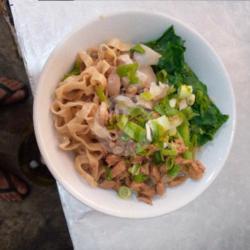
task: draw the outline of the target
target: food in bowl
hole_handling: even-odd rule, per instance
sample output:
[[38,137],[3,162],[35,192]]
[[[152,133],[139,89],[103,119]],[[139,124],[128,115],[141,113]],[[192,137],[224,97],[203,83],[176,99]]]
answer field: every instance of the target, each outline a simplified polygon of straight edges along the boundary
[[59,147],[63,150],[73,152],[75,156],[75,168],[84,179],[92,186],[116,190],[119,196],[124,199],[129,198],[134,191],[140,200],[152,205],[152,198],[156,195],[163,195],[167,187],[174,187],[183,183],[189,178],[196,180],[202,179],[205,169],[201,162],[195,159],[195,153],[197,149],[212,139],[217,131],[227,120],[228,116],[221,113],[209,97],[207,91],[207,87],[202,83],[184,60],[185,47],[182,38],[175,34],[174,26],[170,26],[161,37],[153,41],[136,44],[125,43],[116,38],[84,51],[79,52],[72,70],[64,76],[55,91],[55,97],[51,108],[54,118],[54,123],[61,140]]

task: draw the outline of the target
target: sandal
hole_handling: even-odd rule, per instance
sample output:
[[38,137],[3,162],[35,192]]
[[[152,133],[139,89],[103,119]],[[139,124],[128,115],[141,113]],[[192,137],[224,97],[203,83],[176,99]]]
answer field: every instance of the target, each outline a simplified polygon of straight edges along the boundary
[[[15,175],[2,170],[0,170],[0,178],[3,178],[0,185],[0,201],[21,201],[25,199],[28,195],[30,192],[29,186],[28,186],[26,182],[25,182],[21,179]],[[6,187],[1,187],[1,186],[5,186]]]
[[9,79],[5,77],[0,77],[0,105],[13,104],[18,102],[23,101],[27,99],[29,95],[28,87],[20,82],[15,80]]

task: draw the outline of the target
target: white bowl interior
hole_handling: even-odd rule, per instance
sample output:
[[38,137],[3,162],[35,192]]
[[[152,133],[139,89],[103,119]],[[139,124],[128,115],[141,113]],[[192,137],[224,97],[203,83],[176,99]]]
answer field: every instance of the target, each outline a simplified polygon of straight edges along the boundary
[[[166,16],[141,12],[126,12],[112,15],[93,21],[69,36],[54,51],[47,62],[41,76],[37,92],[35,97],[34,116],[35,130],[40,150],[50,170],[58,181],[73,195],[79,200],[93,208],[108,214],[122,217],[139,218],[153,217],[167,213],[177,209],[188,203],[204,191],[217,175],[221,169],[228,155],[232,141],[234,131],[235,111],[234,98],[230,81],[222,63],[211,47],[194,31],[178,21]],[[58,148],[58,140],[56,132],[53,126],[52,117],[50,113],[50,107],[53,93],[58,83],[62,77],[70,68],[78,51],[84,49],[91,47],[111,38],[116,37],[124,41],[138,42],[151,40],[159,37],[170,25],[174,25],[176,31],[186,42],[186,59],[201,80],[205,82],[208,87],[209,93],[211,97],[221,110],[223,112],[230,115],[230,119],[219,131],[213,141],[202,148],[197,157],[206,165],[206,172],[204,178],[200,181],[196,182],[189,180],[183,185],[176,188],[167,190],[167,195],[155,199],[153,206],[149,206],[137,201],[135,197],[133,199],[124,201],[118,198],[115,192],[90,187],[77,173],[74,168],[72,156],[62,151]]]

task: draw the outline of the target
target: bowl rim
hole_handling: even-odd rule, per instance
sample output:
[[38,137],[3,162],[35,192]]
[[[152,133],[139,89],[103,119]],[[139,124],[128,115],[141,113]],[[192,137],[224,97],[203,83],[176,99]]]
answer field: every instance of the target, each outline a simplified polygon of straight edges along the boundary
[[[189,25],[178,19],[162,12],[156,11],[150,12],[147,10],[138,10],[113,11],[108,11],[101,15],[96,15],[83,24],[79,25],[66,35],[64,37],[55,47],[50,54],[44,65],[40,74],[37,87],[34,95],[33,116],[34,130],[38,146],[47,166],[54,177],[72,196],[85,205],[98,211],[106,214],[122,218],[126,218],[139,219],[156,217],[165,215],[184,207],[184,206],[193,201],[205,191],[214,181],[221,171],[227,160],[232,147],[235,134],[236,122],[236,108],[235,95],[230,77],[222,60],[210,43],[197,31]],[[37,93],[41,93],[43,79],[51,61],[57,52],[69,39],[73,35],[85,27],[97,21],[102,17],[107,18],[127,14],[139,14],[155,16],[160,16],[176,23],[195,35],[208,47],[220,65],[227,82],[230,94],[233,109],[232,112],[232,129],[230,136],[229,144],[226,150],[226,153],[222,162],[215,173],[209,179],[200,189],[200,190],[189,199],[173,209],[166,211],[156,211],[152,210],[150,214],[141,216],[125,213],[119,210],[115,210],[102,206],[97,203],[83,197],[78,193],[70,183],[64,182],[62,178],[55,172],[53,167],[51,167],[51,161],[47,154],[42,142],[42,134],[39,128],[39,119],[38,117],[40,104],[38,102]]]

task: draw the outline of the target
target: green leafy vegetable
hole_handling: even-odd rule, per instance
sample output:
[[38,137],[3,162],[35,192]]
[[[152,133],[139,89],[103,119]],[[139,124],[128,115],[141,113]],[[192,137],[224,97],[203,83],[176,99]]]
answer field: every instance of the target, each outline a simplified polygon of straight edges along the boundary
[[161,54],[162,56],[159,61],[158,65],[155,66],[155,71],[158,72],[163,69],[167,71],[167,73],[172,73],[181,71],[184,64],[184,50],[185,52],[184,42],[180,37],[176,35],[173,26],[171,26],[159,39],[146,43],[146,45],[150,47],[154,50]]
[[[190,139],[193,146],[200,146],[213,139],[214,135],[218,130],[228,119],[228,115],[223,115],[220,111],[208,96],[206,85],[202,83],[184,60],[184,53],[185,51],[184,42],[180,37],[176,35],[172,25],[159,39],[147,43],[146,45],[159,52],[162,56],[158,64],[153,68],[156,74],[162,70],[167,71],[168,82],[178,88],[183,84],[192,86],[195,97],[195,101],[192,107],[193,112],[197,114],[190,119]],[[162,114],[171,115],[174,110],[169,108],[168,103],[164,100],[154,107],[154,110]]]
[[167,170],[169,170],[174,166],[175,162],[173,157],[168,157],[167,162],[166,160],[166,164]]
[[81,72],[81,65],[82,63],[80,58],[77,58],[71,70],[64,76],[63,80],[64,80],[70,76],[75,75],[79,75]]
[[144,48],[140,45],[142,44],[137,44],[129,50],[132,52],[136,52],[140,54],[144,54],[145,52]]
[[136,63],[132,63],[134,64],[123,64],[118,66],[116,71],[119,76],[122,77],[128,77],[129,81],[131,84],[135,84],[139,82],[139,79],[136,74],[138,68],[138,64]]
[[184,109],[180,112],[184,115],[185,119],[190,120],[196,116],[199,116],[199,114],[194,112],[192,108],[190,107],[188,107]]

